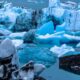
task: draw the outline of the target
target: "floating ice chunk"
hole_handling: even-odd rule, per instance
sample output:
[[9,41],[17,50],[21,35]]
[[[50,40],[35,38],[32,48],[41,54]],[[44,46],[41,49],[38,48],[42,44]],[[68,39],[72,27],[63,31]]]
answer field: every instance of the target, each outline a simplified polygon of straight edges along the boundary
[[78,36],[70,34],[66,34],[65,31],[59,31],[61,32],[57,32],[53,34],[40,35],[37,35],[36,38],[38,41],[43,43],[43,42],[47,43],[51,42],[56,43],[54,42],[59,41],[60,44],[60,42],[65,43],[63,42],[67,43],[71,41],[80,41],[80,36]]
[[80,36],[71,35],[65,34],[64,33],[64,37],[68,38],[69,39],[76,40],[80,40]]
[[17,33],[13,33],[8,36],[11,38],[15,38],[18,39],[16,38],[22,39],[23,39],[23,38],[26,33],[27,32],[15,32]]
[[17,47],[18,47],[23,44],[23,40],[15,39],[13,39],[12,42],[16,48]]
[[16,22],[17,14],[15,14],[15,13],[10,11],[6,11],[4,14],[4,15],[9,17],[10,21],[15,23]]
[[76,46],[76,47],[80,47],[80,43],[79,42]]
[[[13,71],[13,76],[12,74],[13,78],[17,79],[15,78],[19,79],[18,78],[25,80],[25,79],[28,80],[33,80],[35,76],[39,76],[39,72],[40,74],[45,68],[45,66],[41,64],[35,63],[32,61],[28,63],[23,66],[18,70],[17,69],[14,73]],[[16,77],[19,76],[21,77]]]
[[36,34],[43,35],[49,34],[53,34],[54,32],[54,25],[52,21],[51,21],[47,23],[46,23],[39,28],[36,32]]
[[56,26],[56,32],[65,31],[66,23],[64,22],[63,24]]
[[29,30],[34,28],[31,23],[31,16],[30,15],[26,13],[23,13],[21,14],[17,17],[15,25],[12,27],[11,26],[11,30],[14,32],[21,31],[29,31]]
[[25,34],[23,39],[24,41],[24,43],[33,43],[35,38],[35,33],[36,29],[32,29],[30,30]]
[[38,74],[42,72],[46,67],[42,64],[40,64],[36,63],[35,65],[34,63],[34,70],[36,74]]
[[13,55],[11,63],[14,65],[17,65],[15,66],[19,67],[19,59],[16,53],[16,49],[11,40],[10,39],[6,39],[3,41],[2,42],[0,45],[0,58],[5,58],[10,56]]
[[[40,35],[36,38],[41,39],[42,39],[46,40],[44,39],[48,40],[46,39],[50,40],[48,39],[56,40],[56,38],[57,38],[63,42],[64,42],[67,41],[65,42],[74,41],[80,41],[80,36],[70,35],[65,33],[65,31],[60,31],[62,32],[57,32],[53,34],[49,35],[50,34],[44,35]],[[64,40],[65,40],[66,41],[64,41]]]
[[57,7],[52,9],[52,13],[56,18],[60,18],[63,17],[65,11],[66,10],[61,7]]
[[63,40],[63,36],[65,32],[66,31],[60,31],[62,32],[58,32],[50,35],[51,34],[42,35],[38,35],[36,36],[36,40],[41,43],[49,43],[53,44],[60,45],[60,42],[62,38]]
[[4,39],[0,45],[0,57],[3,58],[11,56],[11,55],[16,53],[16,51],[15,47],[10,39],[5,39],[5,41]]
[[4,36],[10,35],[12,32],[6,29],[2,28],[0,28],[0,34],[2,34]]
[[80,9],[80,3],[78,6],[78,9]]
[[70,46],[65,45],[67,44],[63,44],[63,45],[59,47],[57,46],[52,47],[50,50],[51,51],[57,55],[59,57],[60,57],[68,52],[72,51],[76,51]]
[[[27,45],[23,46],[23,50],[20,50],[18,53],[19,59],[20,57],[21,65],[22,65],[30,61],[31,60],[35,62],[35,63],[39,63],[45,65],[46,67],[50,67],[52,65],[56,62],[56,58],[55,54],[51,54],[53,53],[46,47],[34,44],[25,44]],[[26,54],[26,52],[27,52],[27,53]],[[33,54],[33,52],[34,52],[34,53]],[[39,58],[39,56],[40,56],[40,57]]]
[[[1,24],[6,25],[6,27],[12,27],[15,24],[17,16],[19,16],[15,13],[10,10],[6,10],[6,11],[0,11],[0,22],[4,22]],[[4,24],[3,23],[4,23]]]
[[16,13],[19,14],[27,12],[27,10],[19,7],[12,7],[12,9],[11,10]]
[[46,39],[50,37],[52,35],[48,34],[45,34],[47,35],[39,35],[38,38]]
[[37,35],[37,38],[42,39],[54,38],[59,37],[57,38],[61,38],[61,34],[62,35],[66,32],[63,31],[61,32],[57,32],[53,34],[40,35]]
[[34,74],[33,70],[31,71],[27,71],[29,72],[24,71],[20,71],[19,74],[21,78],[21,79],[26,80],[33,80],[34,76]]

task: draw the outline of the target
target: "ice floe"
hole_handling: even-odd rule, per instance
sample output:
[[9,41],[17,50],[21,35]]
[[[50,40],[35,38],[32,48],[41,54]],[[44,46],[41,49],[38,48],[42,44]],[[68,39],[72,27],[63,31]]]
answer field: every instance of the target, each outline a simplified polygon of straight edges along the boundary
[[73,51],[75,51],[74,48],[70,47],[72,46],[66,46],[68,45],[64,44],[63,45],[59,47],[57,46],[52,47],[50,50],[51,51],[57,55],[59,57],[60,57],[68,52]]
[[[34,76],[38,77],[39,76],[39,72],[40,74],[45,68],[45,66],[41,64],[35,63],[32,61],[30,61],[30,62],[26,64],[19,69],[15,71],[14,70],[12,77],[13,75],[13,79],[21,79],[26,80],[24,79],[32,80],[36,77]],[[19,76],[21,77],[18,77]]]
[[36,74],[41,74],[39,73],[43,72],[44,68],[45,70],[46,68],[43,64],[39,64],[38,63],[34,64],[34,70]]
[[11,40],[15,47],[18,47],[23,44],[23,40],[17,39],[13,39]]
[[9,57],[11,55],[16,53],[16,51],[15,47],[10,39],[6,39],[2,41],[0,45],[0,57],[2,58]]
[[52,13],[57,19],[58,17],[58,19],[63,17],[64,15],[65,9],[63,9],[63,8],[59,6],[60,7],[53,8]]
[[23,41],[24,39],[24,43],[33,43],[34,42],[36,29],[32,29],[27,32],[26,33],[24,36]]
[[76,46],[76,47],[80,47],[80,43],[79,42]]
[[44,35],[48,33],[49,34],[53,34],[54,32],[54,25],[52,21],[49,22],[44,24],[36,31],[36,34],[39,34]]
[[11,34],[10,33],[9,38],[16,39],[23,39],[23,38],[26,33],[27,32],[16,32]]
[[[22,66],[23,64],[29,62],[31,60],[35,62],[35,63],[39,63],[45,65],[46,67],[50,67],[51,65],[55,63],[56,59],[56,55],[51,52],[47,47],[40,46],[35,44],[26,44],[21,51],[20,49],[18,53],[20,60]],[[40,57],[39,58],[39,56],[40,56]]]
[[12,32],[6,29],[2,28],[0,28],[0,34],[4,35],[2,36],[7,36],[11,34]]
[[56,32],[65,31],[66,23],[64,22],[63,24],[56,26]]

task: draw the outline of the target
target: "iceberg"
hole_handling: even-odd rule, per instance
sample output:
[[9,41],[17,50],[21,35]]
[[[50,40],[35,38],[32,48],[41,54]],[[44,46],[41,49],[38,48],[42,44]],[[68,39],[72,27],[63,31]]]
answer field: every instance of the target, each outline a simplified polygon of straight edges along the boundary
[[24,31],[28,31],[34,27],[31,25],[31,16],[30,16],[25,13],[23,13],[21,14],[18,16],[17,16],[15,25],[14,26],[10,28],[13,32],[19,32]]
[[[25,79],[32,80],[37,77],[37,79],[39,75],[45,68],[45,66],[41,64],[35,63],[32,61],[30,61],[24,65],[19,69],[13,72],[12,77],[14,79],[23,79],[24,80]],[[18,77],[19,76],[21,77]]]
[[11,56],[12,54],[13,56],[11,61],[12,65],[16,65],[17,67],[21,66],[19,64],[19,58],[17,54],[16,53],[16,48],[11,40],[7,38],[8,39],[3,40],[0,45],[0,58],[3,59],[4,59]]
[[2,41],[0,45],[0,57],[2,58],[9,57],[11,55],[16,53],[16,51],[15,47],[10,39],[6,39]]
[[17,14],[27,13],[27,10],[22,8],[16,7],[12,7],[11,11],[12,9],[12,13],[13,12]]
[[[16,21],[16,19],[18,15],[11,11],[6,11],[5,10],[4,15],[9,17],[9,21],[15,23]],[[7,21],[7,20],[6,19],[6,21]]]
[[12,39],[23,39],[25,34],[27,33],[25,32],[14,32],[16,33],[11,33],[8,37]]
[[63,44],[63,45],[59,47],[57,46],[52,47],[50,50],[51,51],[59,57],[60,57],[67,53],[71,51],[76,51],[70,46],[65,45],[67,44]]
[[[20,60],[20,64],[23,65],[31,60],[35,62],[36,63],[42,64],[46,66],[47,67],[49,67],[55,63],[57,58],[55,54],[54,54],[49,50],[50,49],[39,45],[33,44],[26,44],[23,48],[23,49],[18,51],[18,55]],[[40,56],[40,57],[39,58],[39,56]]]
[[0,37],[2,35],[3,36],[7,36],[11,34],[12,32],[4,28],[0,28]]
[[72,40],[79,41],[80,41],[80,36],[71,35],[67,34],[64,34],[64,38],[65,37]]
[[63,40],[63,34],[66,32],[64,31],[60,32],[59,32],[49,35],[51,34],[41,35],[36,35],[36,38],[37,42],[42,43],[48,43],[51,44],[49,43],[53,44],[60,45],[61,37]]
[[44,24],[39,28],[36,30],[36,34],[43,35],[49,34],[53,34],[54,32],[54,24],[51,20],[50,22]]
[[41,71],[42,73],[45,68],[46,70],[46,68],[43,64],[39,64],[38,63],[34,64],[34,70],[37,75],[41,73]]
[[56,26],[56,32],[65,31],[66,23],[64,22],[63,24]]
[[17,39],[13,39],[11,40],[15,47],[17,48],[21,45],[23,44],[23,40]]
[[25,44],[26,43],[33,43],[34,42],[36,29],[32,29],[27,32],[26,33],[23,38]]
[[80,43],[79,42],[76,46],[76,47],[80,47]]
[[57,19],[62,19],[64,15],[65,9],[59,6],[58,7],[52,8],[52,13],[50,14],[54,15]]
[[40,43],[52,43],[59,46],[61,44],[66,43],[75,42],[75,43],[80,41],[80,36],[74,35],[73,36],[71,32],[71,34],[66,32],[62,30],[63,31],[57,32],[56,32],[53,34],[40,35],[36,35],[36,40]]
[[6,11],[2,12],[4,11],[0,11],[0,24],[5,26],[5,27],[9,29],[10,27],[14,26],[15,22],[16,22],[17,14],[14,13],[9,10]]

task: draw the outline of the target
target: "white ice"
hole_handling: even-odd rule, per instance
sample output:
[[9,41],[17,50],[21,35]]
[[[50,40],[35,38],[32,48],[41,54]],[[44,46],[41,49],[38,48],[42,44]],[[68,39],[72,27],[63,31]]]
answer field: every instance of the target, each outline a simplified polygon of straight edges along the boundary
[[59,47],[57,46],[52,47],[50,50],[51,51],[59,57],[60,57],[67,53],[67,52],[74,51],[76,51],[70,46],[65,45],[67,44],[63,44],[63,45]]

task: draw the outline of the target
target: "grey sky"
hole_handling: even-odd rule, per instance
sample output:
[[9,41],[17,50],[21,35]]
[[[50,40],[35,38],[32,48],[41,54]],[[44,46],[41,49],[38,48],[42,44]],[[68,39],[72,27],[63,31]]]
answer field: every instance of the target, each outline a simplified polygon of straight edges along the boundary
[[49,2],[47,1],[49,0],[7,0],[5,1],[12,2],[14,6],[16,6],[28,8],[38,9],[42,8],[47,7]]

